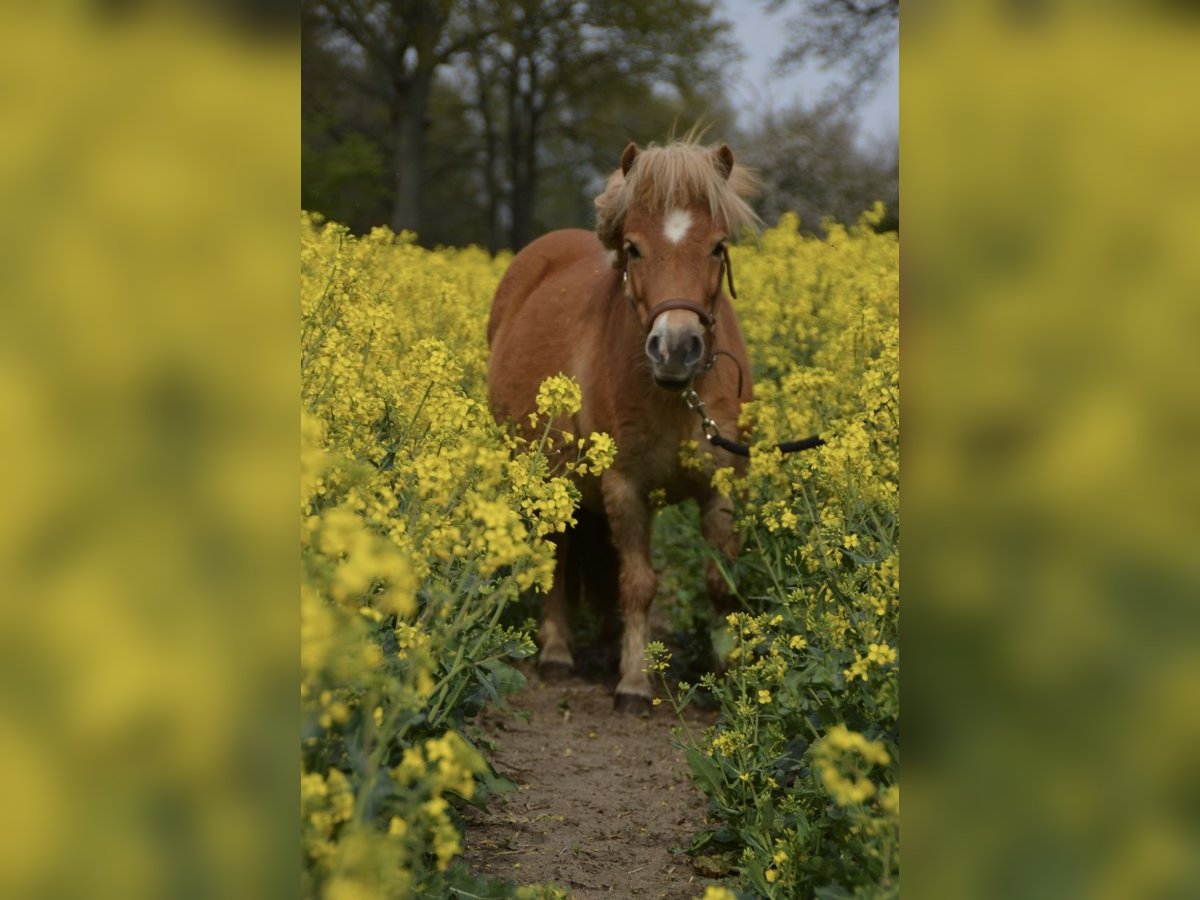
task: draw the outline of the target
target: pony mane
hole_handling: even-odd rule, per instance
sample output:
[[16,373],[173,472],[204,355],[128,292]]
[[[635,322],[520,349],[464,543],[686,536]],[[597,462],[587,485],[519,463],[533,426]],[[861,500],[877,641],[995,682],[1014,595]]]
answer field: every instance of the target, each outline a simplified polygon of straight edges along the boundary
[[707,203],[713,218],[723,218],[732,236],[745,229],[757,232],[761,221],[744,199],[758,193],[759,179],[753,171],[735,163],[728,177],[724,178],[715,163],[715,153],[719,145],[707,146],[685,138],[660,147],[652,145],[639,152],[626,176],[619,166],[608,178],[605,189],[594,201],[597,213],[597,233],[606,248],[620,252],[622,248],[621,234],[625,217],[631,208],[642,207],[664,213],[671,208]]

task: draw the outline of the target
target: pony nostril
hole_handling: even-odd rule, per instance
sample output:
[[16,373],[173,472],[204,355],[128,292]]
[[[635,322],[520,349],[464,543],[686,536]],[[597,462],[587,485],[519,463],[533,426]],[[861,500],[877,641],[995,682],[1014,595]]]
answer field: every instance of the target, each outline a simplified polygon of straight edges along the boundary
[[646,353],[653,362],[658,362],[663,358],[660,354],[661,342],[660,338],[658,334],[652,334],[648,339],[646,346]]
[[689,341],[686,357],[686,360],[689,365],[698,362],[703,353],[703,340],[698,336],[692,335]]

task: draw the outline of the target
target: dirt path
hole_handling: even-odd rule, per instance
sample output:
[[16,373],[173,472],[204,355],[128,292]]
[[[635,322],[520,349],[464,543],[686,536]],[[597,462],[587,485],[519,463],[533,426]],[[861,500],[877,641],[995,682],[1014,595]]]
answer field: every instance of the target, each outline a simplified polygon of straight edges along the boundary
[[[610,686],[578,679],[547,684],[529,670],[529,687],[510,701],[513,712],[505,716],[492,711],[481,717],[481,724],[498,746],[493,758],[497,769],[519,785],[515,793],[491,801],[489,814],[475,814],[467,829],[465,858],[472,871],[525,883],[552,883],[569,890],[573,898],[626,897],[690,900],[703,894],[706,881],[692,866],[691,857],[671,850],[686,847],[706,820],[706,800],[688,779],[683,754],[672,746],[671,727],[679,722],[664,704],[645,718],[614,712]],[[703,728],[705,721],[691,718],[693,729]]]

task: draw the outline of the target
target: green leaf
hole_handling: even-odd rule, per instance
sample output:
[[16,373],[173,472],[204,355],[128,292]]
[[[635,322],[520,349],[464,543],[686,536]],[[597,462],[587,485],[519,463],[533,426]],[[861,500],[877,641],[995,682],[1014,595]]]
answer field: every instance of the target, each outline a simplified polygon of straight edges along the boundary
[[711,629],[711,639],[716,658],[723,661],[727,659],[728,655],[734,648],[734,639],[728,627],[723,623]]
[[761,829],[765,832],[770,832],[773,828],[775,817],[775,811],[774,804],[769,802],[765,802],[758,805],[759,823]]
[[852,900],[854,895],[847,891],[844,887],[834,884],[828,884],[816,888],[815,893],[816,900]]
[[[475,668],[476,679],[486,696],[498,704],[502,697],[508,696],[523,690],[527,684],[527,679],[520,671],[498,659],[488,659],[478,664]],[[476,691],[472,696],[478,696],[480,692]]]
[[692,842],[688,849],[688,853],[694,855],[709,844],[713,839],[715,832],[712,830],[707,830],[699,833],[694,837]]
[[512,900],[516,895],[517,886],[509,882],[486,875],[474,875],[460,862],[456,862],[445,874],[445,896],[453,898],[477,898],[477,900]]
[[495,687],[500,696],[509,696],[525,689],[527,685],[527,678],[519,670],[499,660],[488,660],[481,665],[488,670],[494,679]]
[[720,769],[713,760],[695,748],[689,748],[686,755],[689,768],[702,790],[711,797],[716,797],[722,794],[725,786],[725,782]]

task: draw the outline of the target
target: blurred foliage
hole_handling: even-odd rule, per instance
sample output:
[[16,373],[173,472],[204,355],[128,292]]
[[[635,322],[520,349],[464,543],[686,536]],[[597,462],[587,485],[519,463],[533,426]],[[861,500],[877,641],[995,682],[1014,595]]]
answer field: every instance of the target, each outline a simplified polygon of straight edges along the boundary
[[966,897],[1185,897],[1200,894],[1200,773],[1193,750],[1200,736],[1200,555],[1195,551],[1200,522],[1200,383],[1193,344],[1200,331],[1200,177],[1200,125],[1192,113],[1200,40],[1197,19],[1180,4],[1044,3],[941,4],[904,19],[903,192],[906,198],[905,301],[907,585],[913,598],[905,612],[906,710],[907,879],[920,895]]
[[270,30],[229,30],[218,18],[160,7],[46,3],[6,5],[0,16],[0,197],[0,412],[4,420],[5,511],[0,529],[0,788],[7,812],[0,827],[0,895],[7,897],[264,897],[295,883],[295,835],[278,816],[295,803],[295,738],[295,530],[275,514],[295,503],[296,411],[276,401],[295,392],[295,238],[276,229],[283,216],[294,221],[298,170],[297,77],[290,45]]

